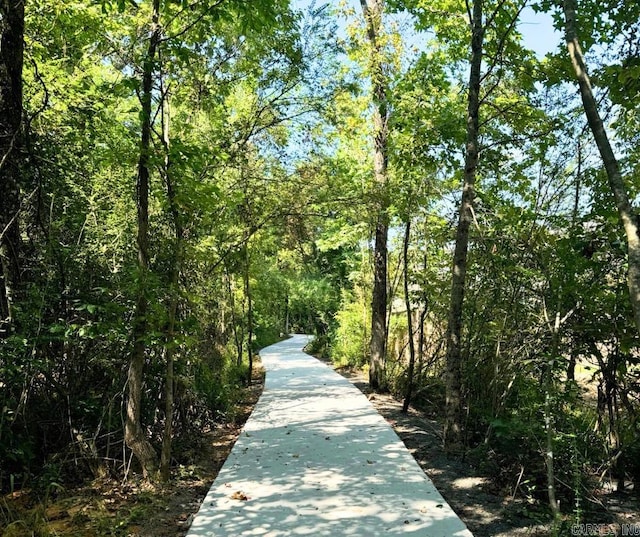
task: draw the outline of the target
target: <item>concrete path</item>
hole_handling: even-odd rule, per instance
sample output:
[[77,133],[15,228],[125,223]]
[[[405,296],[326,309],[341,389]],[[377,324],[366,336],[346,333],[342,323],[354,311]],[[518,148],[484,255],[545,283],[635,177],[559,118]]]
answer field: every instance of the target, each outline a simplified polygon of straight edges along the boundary
[[222,536],[230,537],[251,536],[347,536],[410,535],[424,537],[473,537],[469,531],[440,495],[391,428],[359,390],[325,364],[300,351],[309,341],[309,336],[297,335],[288,340],[264,349],[260,354],[267,373],[264,392],[195,518],[187,537]]

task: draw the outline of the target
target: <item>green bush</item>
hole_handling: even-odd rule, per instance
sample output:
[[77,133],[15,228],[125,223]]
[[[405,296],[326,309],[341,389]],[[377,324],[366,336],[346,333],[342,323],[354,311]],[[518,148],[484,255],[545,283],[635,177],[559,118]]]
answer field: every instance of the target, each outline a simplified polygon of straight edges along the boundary
[[[543,509],[547,507],[546,432],[544,418],[544,393],[536,379],[520,377],[503,413],[498,418],[471,411],[469,433],[473,437],[475,446],[470,453],[470,460],[498,485],[518,497],[537,502]],[[552,401],[553,428],[554,471],[556,479],[556,493],[561,505],[567,514],[576,505],[584,504],[582,497],[593,483],[588,483],[590,466],[598,461],[602,462],[605,451],[604,440],[592,430],[596,412],[576,397],[575,393],[569,390],[554,394]]]
[[335,363],[357,367],[361,367],[368,362],[368,354],[370,314],[364,309],[363,304],[348,301],[336,314],[337,327],[333,333],[331,348],[331,357]]
[[330,339],[328,335],[319,335],[312,339],[305,349],[306,352],[312,355],[322,359],[327,359],[331,356]]

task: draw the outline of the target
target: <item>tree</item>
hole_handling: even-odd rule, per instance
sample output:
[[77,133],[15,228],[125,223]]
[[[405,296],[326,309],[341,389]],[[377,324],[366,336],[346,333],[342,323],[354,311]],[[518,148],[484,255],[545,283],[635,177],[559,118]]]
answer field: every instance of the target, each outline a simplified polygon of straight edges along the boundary
[[[467,99],[465,120],[466,136],[462,169],[462,194],[458,214],[455,235],[447,328],[445,383],[446,387],[446,413],[444,440],[447,451],[458,454],[464,447],[462,383],[463,385],[463,328],[465,320],[465,296],[472,225],[476,219],[474,212],[474,202],[476,195],[476,178],[480,153],[486,146],[499,148],[513,143],[514,135],[508,136],[518,112],[524,112],[518,92],[529,92],[532,85],[513,68],[513,58],[520,56],[526,62],[527,56],[519,45],[515,26],[525,2],[514,2],[480,0],[476,2],[468,2],[466,15],[461,12],[461,4],[444,3],[438,10],[419,2],[409,2],[411,9],[416,12],[422,28],[433,30],[444,45],[456,72],[464,65],[469,69],[469,75],[464,83]],[[481,122],[480,117],[481,108],[491,110]],[[521,89],[510,90],[514,80],[523,85]],[[480,129],[487,133],[487,141],[480,142]],[[502,155],[499,149],[493,149],[496,160]]]
[[[246,364],[232,364],[229,345],[234,331],[244,354],[247,332],[254,331],[253,345],[265,345],[282,330],[279,321],[287,290],[301,274],[278,275],[277,237],[288,222],[306,212],[299,190],[286,153],[292,122],[316,111],[334,86],[302,87],[302,81],[318,75],[303,60],[300,21],[283,0],[248,6],[245,2],[206,0],[188,6],[183,2],[124,2],[81,3],[66,1],[33,0],[27,3],[25,45],[32,62],[23,74],[25,93],[24,139],[15,136],[12,156],[24,157],[28,172],[16,180],[22,192],[31,192],[12,221],[20,220],[22,272],[29,271],[29,294],[11,313],[31,321],[0,342],[0,483],[30,475],[52,455],[68,448],[94,473],[127,469],[114,451],[125,435],[148,477],[154,478],[158,446],[162,439],[161,478],[167,479],[172,459],[170,438],[188,434],[190,427],[229,409],[240,378],[246,378]],[[230,297],[220,284],[220,267],[226,267],[234,284],[244,281],[244,252],[248,252],[254,330],[247,330],[248,319],[229,309],[248,300],[243,285],[233,285]],[[315,39],[316,70],[322,58],[317,15],[304,39]],[[293,296],[297,312],[306,312],[308,295]],[[243,221],[242,204],[252,207],[252,222]],[[306,132],[312,121],[298,120],[297,132]],[[244,161],[250,162],[250,177],[241,175]],[[76,434],[89,440],[70,444]],[[118,408],[128,411],[121,421]]]
[[403,266],[404,270],[403,277],[403,282],[407,323],[407,333],[409,348],[409,362],[407,374],[407,385],[402,408],[403,413],[407,413],[410,405],[414,387],[414,377],[416,356],[415,347],[413,321],[413,315],[410,296],[410,281],[409,272],[410,268],[409,261],[409,250],[411,235],[411,217],[406,219],[403,246]]
[[475,194],[475,183],[479,157],[479,126],[481,76],[484,37],[483,4],[484,0],[474,0],[470,16],[471,32],[471,51],[467,113],[466,117],[467,133],[462,195],[454,250],[450,307],[447,334],[447,351],[445,380],[446,384],[446,410],[444,432],[444,444],[448,452],[459,453],[464,449],[462,384],[462,334],[463,308],[467,267],[467,256],[469,240],[469,230],[473,221],[473,205]]
[[145,477],[154,478],[158,467],[157,454],[146,436],[140,419],[143,389],[143,371],[146,354],[146,341],[148,325],[147,317],[148,313],[147,290],[149,275],[149,188],[152,124],[152,95],[158,48],[161,39],[160,12],[160,0],[153,0],[148,49],[144,58],[141,89],[141,132],[136,184],[138,265],[138,286],[132,331],[133,347],[128,371],[127,388],[128,394],[125,427],[125,441],[140,463]]
[[176,328],[180,293],[179,282],[183,267],[185,234],[184,230],[183,217],[177,202],[177,195],[171,156],[170,135],[171,110],[170,105],[170,88],[161,87],[161,94],[162,145],[165,152],[163,171],[166,193],[174,229],[174,243],[173,262],[170,270],[169,285],[169,304],[164,353],[166,361],[165,392],[165,424],[163,433],[160,463],[160,476],[163,481],[168,481],[170,477],[170,466],[173,430],[175,378],[175,370]]
[[598,109],[598,104],[593,93],[587,68],[578,37],[577,14],[577,0],[564,0],[563,7],[565,22],[565,38],[569,55],[575,72],[586,118],[604,165],[610,188],[627,241],[628,253],[628,279],[629,297],[632,307],[636,328],[640,333],[640,240],[637,211],[633,207],[630,201],[625,182]]
[[14,307],[19,295],[19,289],[21,278],[20,254],[21,250],[20,225],[21,196],[20,191],[20,175],[23,167],[22,150],[23,84],[22,80],[23,62],[24,21],[25,17],[24,4],[23,0],[1,0],[0,5],[0,244],[0,261],[2,272],[2,282],[0,286],[0,337],[5,337],[14,327],[15,314]]
[[377,207],[373,261],[374,270],[373,274],[374,280],[372,296],[372,305],[369,378],[371,387],[375,390],[385,388],[384,365],[387,336],[387,246],[389,219],[388,210],[389,203],[387,189],[388,143],[388,132],[389,108],[387,100],[387,86],[381,40],[382,20],[384,9],[384,0],[361,0],[370,48],[369,61],[373,103],[374,170],[375,192]]

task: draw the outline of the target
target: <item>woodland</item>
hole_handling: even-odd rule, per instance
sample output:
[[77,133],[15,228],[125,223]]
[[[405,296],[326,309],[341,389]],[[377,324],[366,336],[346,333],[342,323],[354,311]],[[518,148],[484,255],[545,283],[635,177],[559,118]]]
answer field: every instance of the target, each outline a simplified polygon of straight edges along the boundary
[[[250,383],[256,351],[291,332],[316,334],[310,351],[339,365],[366,369],[371,389],[394,394],[408,407],[429,408],[442,419],[442,440],[448,456],[476,463],[495,484],[525,498],[564,535],[569,524],[582,522],[596,489],[634,495],[640,473],[640,3],[629,0],[355,0],[331,3],[271,0],[0,0],[0,488],[4,494],[27,488],[49,494],[55,489],[101,476],[125,479],[134,473],[153,483],[170,481],[191,438],[234,413],[242,387]],[[525,46],[522,25],[529,13],[546,13],[563,37],[557,49],[543,57]]]

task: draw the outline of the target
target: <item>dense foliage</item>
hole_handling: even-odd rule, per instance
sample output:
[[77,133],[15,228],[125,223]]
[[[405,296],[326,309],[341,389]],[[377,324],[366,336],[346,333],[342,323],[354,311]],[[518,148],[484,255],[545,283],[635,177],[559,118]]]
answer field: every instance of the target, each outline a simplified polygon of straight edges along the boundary
[[[132,448],[142,471],[153,470],[124,432],[135,420],[154,455],[169,438],[182,439],[233,412],[237,387],[249,381],[253,353],[290,331],[315,333],[314,351],[342,364],[367,367],[370,361],[375,238],[382,212],[389,226],[386,293],[386,348],[379,386],[443,416],[451,375],[457,371],[463,450],[500,485],[541,505],[547,501],[554,517],[581,518],[582,498],[605,482],[622,490],[640,480],[640,353],[632,283],[633,249],[609,173],[585,117],[569,55],[562,46],[542,58],[523,44],[522,23],[535,10],[564,30],[562,3],[543,1],[532,5],[510,0],[375,2],[384,8],[372,42],[360,5],[295,7],[286,0],[106,1],[29,0],[25,3],[21,119],[1,118],[2,278],[0,353],[0,487],[3,491],[28,485],[129,472]],[[632,209],[638,194],[640,111],[640,11],[629,3],[578,1],[576,25],[592,78],[591,83]],[[460,209],[461,185],[469,180],[470,65],[473,29],[482,34],[476,133],[477,157],[468,209]],[[458,366],[451,369],[452,265],[464,217],[468,226]],[[373,170],[380,128],[372,119],[385,101],[386,164],[384,185]],[[1,109],[9,106],[11,62],[2,60],[0,71]],[[0,32],[10,35],[13,2],[0,1]],[[139,406],[133,410],[136,354],[143,359]],[[480,3],[484,13],[474,27],[471,7]]]

